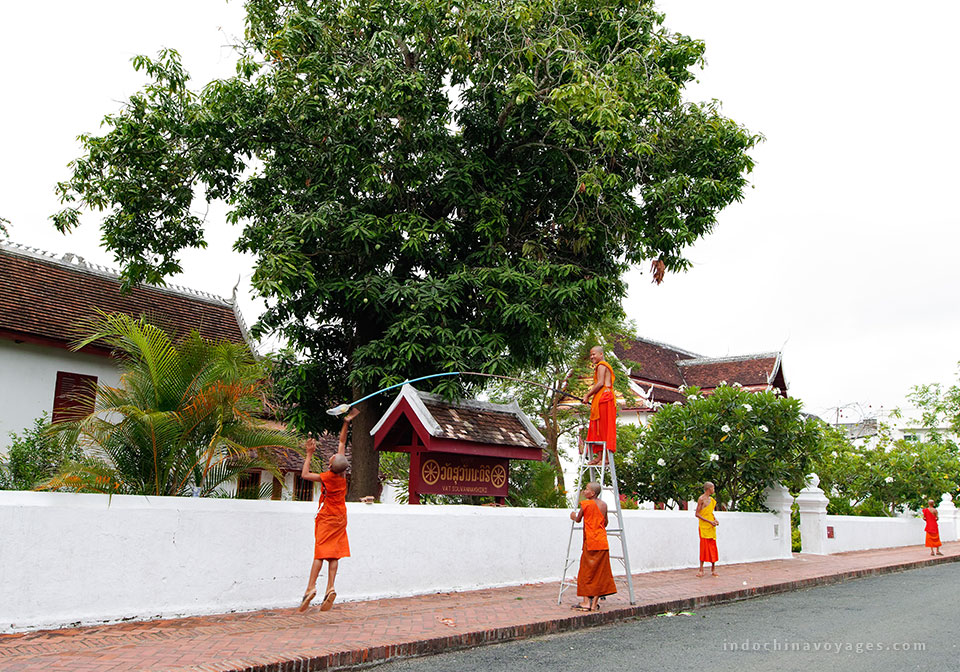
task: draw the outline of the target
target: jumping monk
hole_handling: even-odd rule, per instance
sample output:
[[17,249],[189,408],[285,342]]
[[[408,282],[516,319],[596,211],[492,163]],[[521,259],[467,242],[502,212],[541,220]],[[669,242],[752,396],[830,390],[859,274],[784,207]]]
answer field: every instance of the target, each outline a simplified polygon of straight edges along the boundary
[[718,577],[715,567],[718,560],[718,551],[716,541],[716,528],[719,524],[715,517],[714,512],[716,501],[712,496],[716,490],[713,482],[705,482],[703,488],[703,493],[698,499],[695,515],[699,520],[700,554],[700,567],[696,577],[702,577],[704,573],[704,563],[710,561],[712,576]]
[[617,592],[610,565],[609,548],[606,531],[607,519],[607,505],[599,497],[602,488],[597,482],[589,482],[583,491],[579,509],[570,513],[570,518],[576,522],[583,522],[583,544],[577,581],[577,595],[583,598],[581,602],[572,608],[578,611],[598,611],[600,598]]
[[[594,366],[594,382],[583,398],[583,402],[591,405],[590,419],[588,427],[587,441],[604,441],[606,447],[611,453],[616,451],[617,402],[613,388],[614,376],[612,368],[604,359],[604,352],[602,346],[595,346],[590,350],[589,357],[591,362]],[[601,447],[595,444],[592,448],[595,455],[588,464],[596,465],[601,463]]]
[[939,537],[938,516],[938,512],[934,505],[934,500],[928,500],[927,507],[921,511],[926,522],[925,530],[926,534],[925,546],[929,548],[931,556],[938,555],[944,555],[939,551],[942,544]]
[[306,590],[298,610],[301,614],[316,596],[316,582],[324,560],[328,563],[328,576],[325,594],[319,610],[326,611],[331,609],[336,597],[334,586],[339,559],[350,555],[348,539],[346,531],[347,513],[345,502],[347,483],[343,474],[349,466],[345,453],[349,424],[360,411],[354,407],[344,418],[339,437],[338,452],[329,458],[329,470],[319,474],[309,471],[316,445],[315,439],[310,437],[306,443],[306,455],[301,474],[302,479],[320,482],[322,491],[319,501],[319,509],[315,519],[315,550]]

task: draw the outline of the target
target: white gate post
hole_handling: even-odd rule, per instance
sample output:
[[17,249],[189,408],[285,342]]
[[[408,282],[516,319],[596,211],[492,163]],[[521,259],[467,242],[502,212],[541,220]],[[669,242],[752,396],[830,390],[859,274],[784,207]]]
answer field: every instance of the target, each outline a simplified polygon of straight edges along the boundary
[[777,481],[764,490],[764,506],[777,514],[778,521],[776,524],[775,535],[779,540],[779,556],[785,558],[792,558],[792,532],[791,515],[794,498],[785,486]]
[[814,473],[810,473],[807,479],[807,485],[799,494],[796,499],[800,514],[800,528],[802,548],[802,553],[819,554],[827,554],[826,545],[827,532],[826,525],[826,515],[828,499],[819,487],[819,477]]
[[960,520],[957,519],[957,510],[955,505],[952,500],[952,495],[948,493],[944,493],[941,498],[941,502],[937,508],[940,537],[941,541],[945,542],[950,541],[956,541],[960,536]]

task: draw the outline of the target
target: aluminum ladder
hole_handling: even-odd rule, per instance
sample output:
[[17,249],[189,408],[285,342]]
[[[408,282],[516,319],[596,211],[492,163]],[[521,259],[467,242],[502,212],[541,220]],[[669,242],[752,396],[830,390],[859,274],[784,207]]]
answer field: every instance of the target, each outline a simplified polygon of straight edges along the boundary
[[[612,453],[606,450],[605,441],[586,441],[581,443],[576,482],[576,491],[578,499],[586,483],[592,481],[601,484],[601,493],[610,492],[613,496],[616,519],[616,526],[612,528],[608,526],[606,530],[608,538],[613,537],[619,540],[621,555],[610,555],[611,559],[619,560],[624,568],[630,604],[635,604],[635,599],[624,524],[619,493],[616,469]],[[559,605],[566,589],[577,585],[575,577],[567,578],[572,566],[579,561],[578,557],[571,558],[575,533],[583,528],[583,524],[572,521],[558,598]],[[601,462],[595,466],[587,464],[592,457],[591,446],[601,446]]]

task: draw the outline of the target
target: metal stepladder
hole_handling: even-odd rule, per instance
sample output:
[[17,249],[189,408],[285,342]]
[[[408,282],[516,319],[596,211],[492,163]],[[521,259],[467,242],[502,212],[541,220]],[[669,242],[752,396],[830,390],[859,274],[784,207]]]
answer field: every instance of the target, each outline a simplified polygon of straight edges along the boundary
[[[576,488],[577,497],[587,482],[594,481],[601,485],[601,495],[605,492],[609,492],[613,495],[616,518],[615,527],[607,527],[608,540],[612,537],[620,541],[621,555],[610,554],[610,558],[619,560],[624,567],[630,605],[635,604],[635,599],[626,538],[615,465],[612,455],[606,448],[604,441],[584,441],[581,447],[577,469]],[[577,585],[573,578],[567,579],[572,566],[578,561],[577,557],[571,558],[574,536],[577,531],[583,529],[583,524],[572,521],[558,598],[559,605],[566,589]],[[592,454],[591,446],[601,446],[601,462],[596,465],[587,464]]]

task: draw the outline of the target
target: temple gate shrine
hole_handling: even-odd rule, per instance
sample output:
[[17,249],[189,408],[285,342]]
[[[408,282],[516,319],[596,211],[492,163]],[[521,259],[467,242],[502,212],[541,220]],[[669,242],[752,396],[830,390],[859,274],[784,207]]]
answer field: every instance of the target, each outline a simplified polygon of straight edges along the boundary
[[419,391],[407,383],[371,432],[376,450],[405,452],[410,454],[409,491],[409,504],[419,504],[421,494],[494,496],[498,504],[503,504],[509,488],[509,463],[510,459],[541,460],[546,441],[515,402],[510,404],[498,404],[471,400],[449,401],[439,396]]

